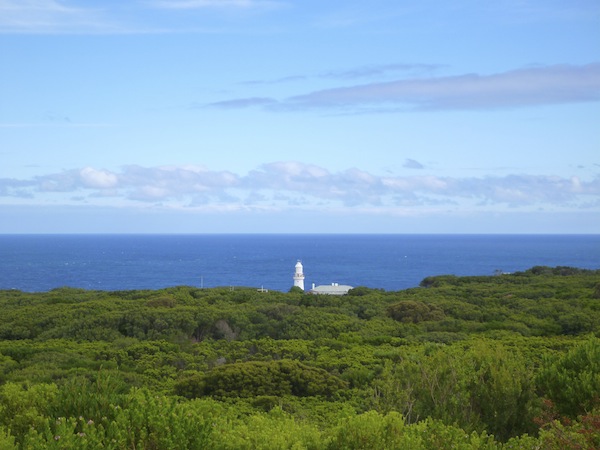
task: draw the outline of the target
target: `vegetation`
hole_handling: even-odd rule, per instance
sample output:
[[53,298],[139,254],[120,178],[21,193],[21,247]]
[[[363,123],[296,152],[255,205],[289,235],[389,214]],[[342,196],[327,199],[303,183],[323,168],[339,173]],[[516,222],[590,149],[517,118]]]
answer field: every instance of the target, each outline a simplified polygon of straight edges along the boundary
[[62,288],[43,293],[0,291],[0,450],[27,449],[589,449],[600,448],[600,272],[563,267],[536,267],[524,272],[486,277],[428,276],[419,287],[393,293],[359,286],[345,296],[307,295],[300,292],[260,292],[251,288],[223,289],[173,288],[156,291],[109,292]]

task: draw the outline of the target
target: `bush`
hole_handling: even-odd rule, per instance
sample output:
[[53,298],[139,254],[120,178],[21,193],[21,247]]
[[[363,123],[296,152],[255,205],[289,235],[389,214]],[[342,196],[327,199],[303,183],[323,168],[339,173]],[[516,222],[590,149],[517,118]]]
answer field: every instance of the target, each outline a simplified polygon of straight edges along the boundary
[[543,396],[551,400],[560,415],[574,419],[579,415],[584,414],[600,404],[600,339],[592,336],[574,347],[569,352],[558,357],[545,357],[542,371],[538,375],[538,385]]
[[418,301],[406,300],[390,305],[387,309],[388,316],[398,321],[405,323],[417,323],[425,321],[436,321],[441,320],[445,317],[443,310],[437,306],[427,304]]
[[323,370],[305,365],[297,361],[285,360],[277,361],[257,361],[229,364],[216,367],[205,374],[198,374],[180,381],[175,385],[175,393],[190,398],[204,396],[229,397],[279,396],[292,395],[301,397],[308,396],[320,396],[331,398],[344,389],[348,387],[347,383]]

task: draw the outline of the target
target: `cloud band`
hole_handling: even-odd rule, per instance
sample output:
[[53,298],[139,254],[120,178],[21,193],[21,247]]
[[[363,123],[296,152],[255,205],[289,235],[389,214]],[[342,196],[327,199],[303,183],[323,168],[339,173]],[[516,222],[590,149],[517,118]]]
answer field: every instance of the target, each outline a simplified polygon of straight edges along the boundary
[[243,207],[286,209],[300,206],[313,209],[374,207],[383,210],[401,207],[458,207],[465,204],[473,206],[503,205],[516,208],[537,206],[581,209],[598,208],[600,204],[600,177],[587,180],[546,175],[517,175],[459,178],[428,175],[410,176],[378,176],[355,168],[333,173],[319,166],[297,162],[273,162],[262,166],[244,175],[238,175],[228,171],[214,171],[194,166],[170,166],[156,167],[126,166],[119,172],[97,169],[89,167],[36,177],[28,180],[0,179],[0,197],[18,199],[26,203],[62,199],[64,203],[75,204],[83,202],[93,204],[105,199],[123,204],[160,203],[192,208],[204,205],[219,205],[230,208]]

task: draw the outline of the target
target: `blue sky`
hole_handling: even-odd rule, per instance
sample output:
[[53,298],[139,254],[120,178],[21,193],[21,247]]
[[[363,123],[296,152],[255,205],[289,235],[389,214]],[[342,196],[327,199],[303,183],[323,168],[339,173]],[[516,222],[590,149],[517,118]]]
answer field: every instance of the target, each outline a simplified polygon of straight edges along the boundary
[[600,233],[600,4],[595,0],[402,1],[168,0],[0,0],[0,233],[211,233],[215,232],[514,233]]

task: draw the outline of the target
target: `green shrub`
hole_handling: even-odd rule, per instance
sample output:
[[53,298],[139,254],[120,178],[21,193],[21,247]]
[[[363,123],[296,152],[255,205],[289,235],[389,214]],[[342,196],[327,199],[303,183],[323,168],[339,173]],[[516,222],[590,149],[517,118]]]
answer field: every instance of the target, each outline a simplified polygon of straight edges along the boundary
[[348,386],[346,382],[330,374],[324,370],[308,366],[296,361],[286,360],[277,361],[256,361],[228,364],[216,367],[205,374],[198,374],[178,382],[175,387],[175,393],[190,398],[204,396],[227,397],[282,396],[287,395],[302,396],[320,396],[331,398]]

